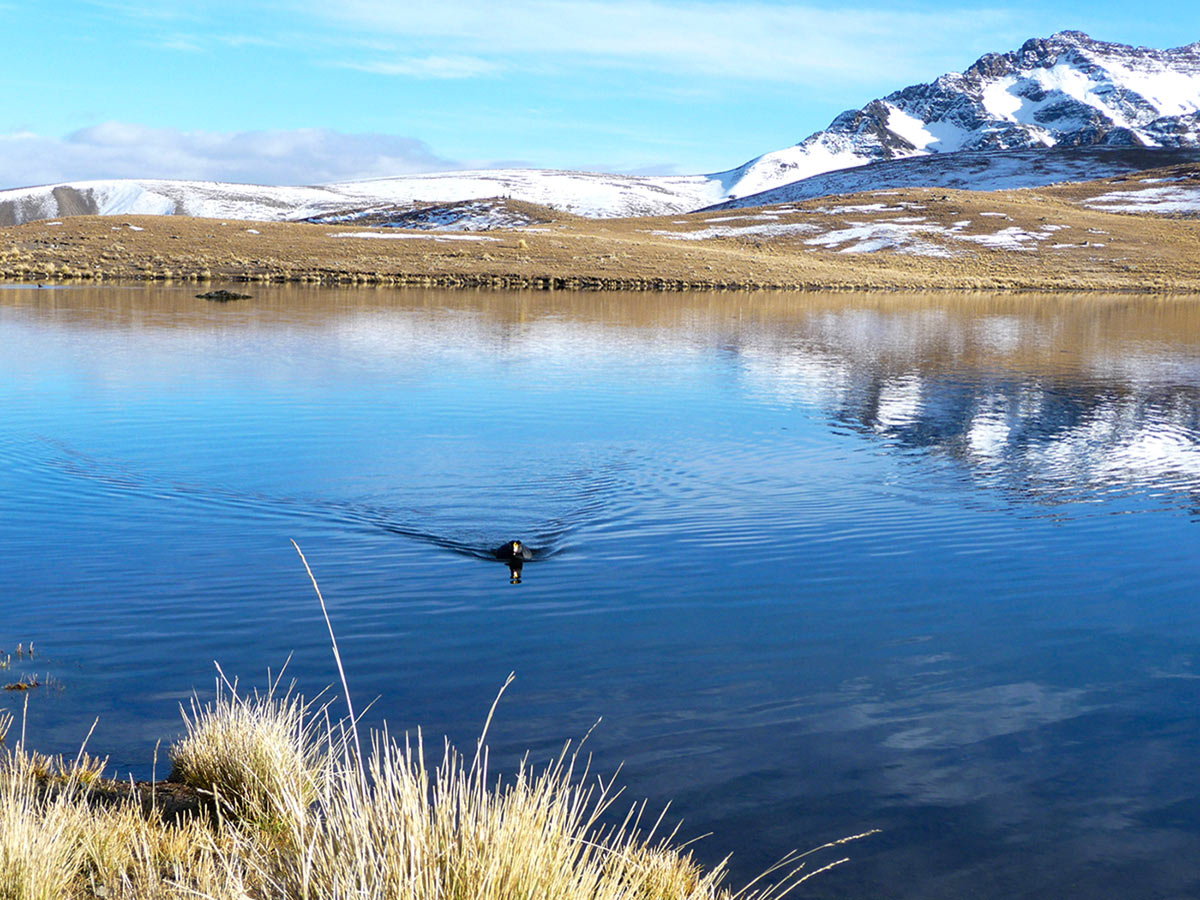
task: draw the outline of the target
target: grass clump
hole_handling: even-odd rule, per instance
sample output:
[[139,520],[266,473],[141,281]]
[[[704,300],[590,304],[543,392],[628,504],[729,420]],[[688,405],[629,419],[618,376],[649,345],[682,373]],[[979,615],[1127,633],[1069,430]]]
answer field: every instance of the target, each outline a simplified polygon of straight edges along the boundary
[[[578,745],[569,744],[541,768],[525,759],[509,780],[489,776],[486,736],[494,705],[470,760],[444,741],[435,767],[427,765],[423,735],[397,742],[386,730],[373,734],[365,755],[353,712],[343,721],[332,721],[327,704],[316,706],[269,676],[267,690],[244,695],[220,672],[214,699],[183,710],[186,734],[170,750],[173,778],[215,799],[216,815],[167,816],[153,801],[146,809],[132,790],[116,801],[101,776],[106,762],[81,752],[72,760],[29,753],[22,744],[0,753],[0,900],[312,900],[779,900],[808,879],[847,859],[810,868],[809,855],[866,835],[857,835],[787,858],[740,890],[726,885],[727,860],[706,871],[663,825],[663,816],[645,826],[646,803],[616,809],[621,793],[612,779],[595,778]],[[335,659],[346,688],[344,671],[330,624]],[[12,722],[0,716],[0,737]]]
[[105,762],[81,754],[73,760],[30,753],[19,747],[0,755],[0,900],[149,900],[182,900],[199,892],[216,900],[242,900],[246,897],[225,889],[238,883],[217,851],[219,839],[214,831],[198,820],[169,824],[145,815],[135,805],[97,806],[88,801]]
[[71,886],[81,868],[81,842],[84,811],[63,794],[53,801],[45,801],[19,757],[8,759],[0,779],[0,899],[5,900],[58,900],[71,895]]
[[174,767],[173,778],[213,794],[218,803],[239,817],[271,820],[285,813],[278,808],[281,802],[295,802],[306,809],[317,797],[319,785],[328,771],[329,754],[316,740],[315,730],[321,721],[306,701],[289,690],[279,694],[279,679],[270,679],[266,693],[255,692],[243,698],[223,675],[217,682],[216,699],[202,706],[194,697],[189,711],[184,711],[185,737],[171,747],[170,754]]
[[0,900],[171,900],[199,896],[220,900],[335,900],[387,897],[391,900],[777,900],[822,868],[806,869],[801,855],[784,860],[774,872],[779,879],[734,890],[727,886],[725,863],[705,871],[658,819],[644,828],[645,804],[633,804],[622,815],[614,807],[621,794],[612,781],[593,777],[577,746],[568,745],[543,767],[524,762],[509,780],[488,776],[488,751],[482,737],[470,759],[443,742],[436,766],[426,765],[423,737],[397,741],[385,731],[374,734],[361,765],[349,723],[332,722],[326,706],[315,707],[270,679],[267,691],[244,696],[222,675],[215,699],[184,711],[186,735],[170,749],[176,777],[217,797],[219,814],[167,822],[135,803],[92,803],[104,762],[81,752],[74,760],[31,753],[19,746],[0,755]]

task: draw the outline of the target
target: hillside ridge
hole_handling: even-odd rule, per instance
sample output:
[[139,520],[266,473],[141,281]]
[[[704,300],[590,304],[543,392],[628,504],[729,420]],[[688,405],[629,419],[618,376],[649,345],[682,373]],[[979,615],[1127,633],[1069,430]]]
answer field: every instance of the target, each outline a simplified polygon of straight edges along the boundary
[[[555,170],[513,169],[444,172],[311,186],[248,185],[154,179],[80,181],[0,191],[0,226],[72,215],[174,215],[266,221],[301,220],[358,213],[378,225],[394,213],[396,227],[412,221],[411,213],[424,204],[461,204],[492,198],[530,203],[585,217],[612,218],[681,214],[725,203],[766,202],[891,186],[898,170],[879,164],[914,160],[901,169],[904,186],[943,186],[970,189],[1036,187],[1058,180],[1082,181],[1172,164],[1200,149],[1200,42],[1165,50],[1100,41],[1078,31],[1061,31],[1047,38],[1032,38],[1013,51],[985,54],[964,70],[900,89],[836,117],[829,126],[792,146],[762,155],[723,173],[675,176],[639,176]],[[1098,153],[1101,147],[1128,153]]]

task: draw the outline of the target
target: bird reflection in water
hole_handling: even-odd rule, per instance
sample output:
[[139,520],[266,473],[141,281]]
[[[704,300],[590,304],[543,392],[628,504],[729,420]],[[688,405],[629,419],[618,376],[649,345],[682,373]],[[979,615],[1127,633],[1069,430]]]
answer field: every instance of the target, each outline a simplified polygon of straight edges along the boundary
[[496,558],[507,563],[510,570],[510,584],[520,584],[524,562],[533,558],[533,552],[518,540],[512,540],[493,551]]

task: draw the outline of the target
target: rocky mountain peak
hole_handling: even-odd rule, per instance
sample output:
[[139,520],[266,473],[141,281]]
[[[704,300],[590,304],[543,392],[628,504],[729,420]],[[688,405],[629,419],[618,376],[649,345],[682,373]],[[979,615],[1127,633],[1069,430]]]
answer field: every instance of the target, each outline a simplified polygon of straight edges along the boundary
[[947,152],[1103,145],[1158,147],[1200,147],[1200,42],[1164,51],[1097,40],[1080,31],[1062,31],[1045,38],[1030,38],[1016,50],[986,54],[962,72],[946,74],[929,83],[910,86],[840,115],[826,128],[792,147],[757,158],[736,171],[735,195],[744,195],[817,174],[878,161]]

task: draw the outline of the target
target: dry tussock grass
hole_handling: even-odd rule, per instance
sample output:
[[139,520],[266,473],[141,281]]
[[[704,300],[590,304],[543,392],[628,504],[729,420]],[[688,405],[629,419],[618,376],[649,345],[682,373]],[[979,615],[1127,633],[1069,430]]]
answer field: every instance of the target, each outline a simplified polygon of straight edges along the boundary
[[[841,253],[845,247],[810,245],[811,231],[769,235],[753,234],[680,241],[653,232],[683,232],[765,211],[744,209],[653,218],[593,221],[547,212],[556,221],[538,230],[492,231],[486,241],[437,242],[433,239],[381,240],[330,237],[344,227],[291,223],[225,222],[177,217],[132,217],[124,224],[105,217],[71,217],[55,228],[36,223],[0,229],[0,279],[54,281],[121,279],[196,282],[218,279],[264,283],[378,284],[524,288],[529,287],[682,290],[759,287],[817,290],[925,290],[1200,291],[1200,224],[1196,220],[1095,210],[1083,205],[1087,199],[1116,188],[1133,187],[1163,172],[1151,171],[1133,179],[989,192],[917,188],[825,198],[765,209],[779,225],[806,223],[822,231],[897,218],[896,212],[864,210],[863,206],[908,203],[928,222],[928,240],[945,245],[951,255],[939,258],[892,251]],[[938,230],[968,218],[973,223],[962,234],[989,234],[1010,226],[1036,232],[1046,223],[1064,227],[1055,237],[1017,251],[946,239]]]
[[183,711],[186,735],[170,749],[175,778],[200,789],[212,792],[218,803],[242,817],[268,821],[278,816],[277,806],[282,797],[293,798],[305,808],[317,797],[319,781],[325,778],[328,760],[314,737],[321,720],[304,699],[289,690],[279,695],[279,678],[269,678],[266,692],[240,696],[235,685],[222,676],[218,680],[215,699],[206,705],[192,699],[190,711]]
[[776,900],[825,867],[811,868],[800,854],[785,860],[766,878],[739,891],[727,887],[724,863],[706,872],[659,819],[645,828],[645,803],[613,815],[620,793],[612,781],[593,778],[577,746],[568,745],[544,768],[525,762],[510,780],[489,777],[487,751],[482,741],[470,760],[445,743],[435,767],[426,765],[423,738],[401,741],[376,733],[361,768],[347,726],[289,692],[276,696],[277,679],[265,693],[242,696],[222,677],[216,699],[185,714],[187,734],[171,751],[179,775],[220,798],[218,821],[196,818],[168,824],[130,804],[102,807],[89,803],[89,789],[105,763],[81,753],[76,759],[48,758],[17,747],[0,757],[0,900],[71,900],[206,897],[215,900],[303,900],[382,897],[409,900]]
[[[490,776],[485,740],[495,704],[470,760],[445,742],[436,767],[427,766],[423,736],[397,741],[385,731],[374,734],[364,759],[354,717],[334,722],[327,704],[316,706],[269,676],[267,690],[243,695],[221,672],[214,700],[184,710],[185,736],[170,749],[176,777],[216,797],[217,814],[167,822],[131,803],[112,805],[89,802],[105,762],[81,752],[73,759],[44,757],[18,745],[0,755],[0,900],[181,900],[186,897],[214,900],[744,900],[780,900],[809,878],[845,860],[812,867],[806,854],[794,854],[739,891],[727,886],[725,862],[706,872],[672,832],[662,833],[663,816],[647,826],[645,802],[618,813],[619,788],[593,775],[578,745],[568,744],[543,768],[524,761],[510,780]],[[816,849],[833,848],[860,835]]]
[[0,897],[4,900],[69,900],[99,898],[138,900],[145,898],[180,899],[199,895],[219,900],[233,900],[245,896],[227,888],[244,886],[227,869],[231,860],[219,852],[221,840],[215,831],[196,820],[170,825],[148,818],[132,805],[99,808],[88,803],[89,791],[104,763],[81,754],[75,760],[50,759],[17,747],[0,757]]

